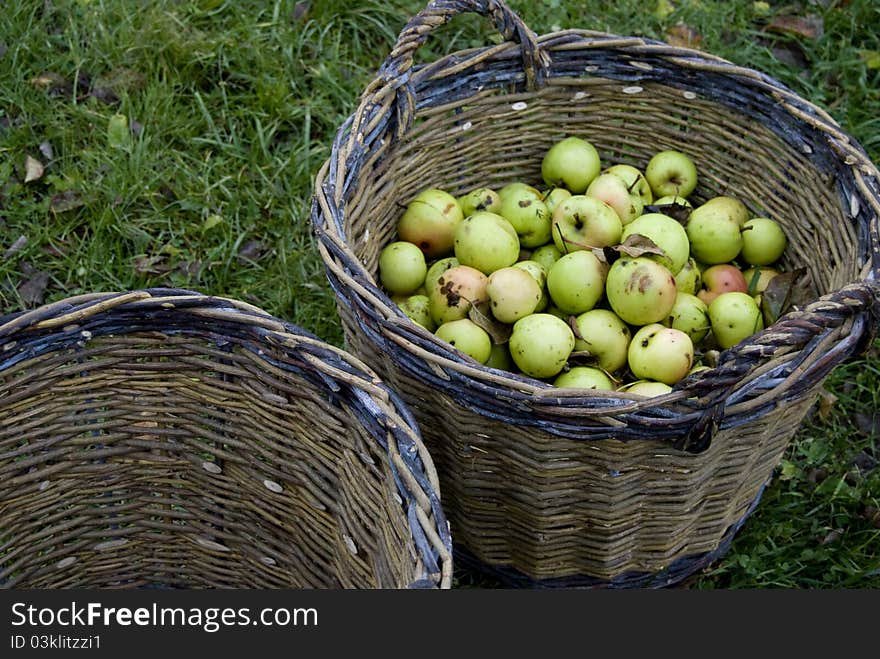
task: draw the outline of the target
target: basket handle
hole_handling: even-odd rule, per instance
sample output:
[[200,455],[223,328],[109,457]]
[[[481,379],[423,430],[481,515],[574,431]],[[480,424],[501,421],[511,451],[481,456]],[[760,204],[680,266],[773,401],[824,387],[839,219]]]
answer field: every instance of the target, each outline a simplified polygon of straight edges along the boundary
[[415,102],[411,79],[415,52],[422,46],[433,31],[449,22],[457,15],[470,12],[492,19],[496,28],[507,41],[514,41],[520,45],[526,87],[532,91],[542,84],[549,67],[549,55],[537,44],[537,36],[503,0],[432,0],[424,9],[410,19],[401,32],[394,47],[380,68],[377,77],[365,90],[356,116],[365,117],[369,114],[364,111],[372,104],[387,105],[389,91],[393,92],[397,125],[395,138],[399,138],[411,126],[415,112]]
[[[749,340],[721,353],[719,363],[712,371],[712,390],[705,393],[712,402],[686,435],[678,440],[674,446],[697,454],[707,448],[723,416],[726,399],[740,383],[742,376],[754,366],[755,360],[771,355],[777,350],[784,347],[800,350],[831,350],[830,346],[824,346],[821,339],[859,313],[867,313],[868,321],[864,331],[847,342],[844,354],[831,354],[827,358],[818,360],[802,371],[795,369],[788,379],[788,386],[805,377],[812,381],[822,378],[846,359],[863,353],[871,346],[880,328],[880,280],[866,279],[848,285],[778,319],[776,323],[754,335]],[[692,385],[683,387],[692,391],[701,389],[699,378]]]

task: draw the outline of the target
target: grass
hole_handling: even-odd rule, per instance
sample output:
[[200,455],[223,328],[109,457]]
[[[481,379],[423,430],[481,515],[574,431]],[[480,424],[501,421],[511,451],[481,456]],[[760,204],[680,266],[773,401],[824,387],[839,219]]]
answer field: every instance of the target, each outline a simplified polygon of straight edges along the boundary
[[[7,4],[0,18],[0,249],[0,312],[11,312],[86,291],[174,286],[245,299],[340,346],[342,335],[333,300],[310,233],[308,211],[314,173],[327,156],[333,136],[392,45],[405,19],[423,6],[415,0],[283,1],[162,0],[143,4],[137,12],[122,0],[58,0]],[[686,583],[691,588],[880,587],[880,470],[876,470],[880,360],[876,350],[834,372],[826,386],[837,402],[817,410],[800,431],[763,500],[723,560]],[[702,49],[766,72],[828,110],[880,163],[880,37],[871,27],[880,22],[880,6],[873,0],[791,3],[686,1],[510,2],[537,33],[575,26],[660,39],[695,37]],[[458,17],[418,54],[423,62],[447,51],[486,44],[496,37],[490,26],[472,16]],[[822,18],[821,34],[808,22],[794,31],[772,32],[765,28],[774,17],[809,15]],[[42,176],[25,183],[27,156],[42,163]],[[114,115],[126,115],[132,131],[107,132]]]

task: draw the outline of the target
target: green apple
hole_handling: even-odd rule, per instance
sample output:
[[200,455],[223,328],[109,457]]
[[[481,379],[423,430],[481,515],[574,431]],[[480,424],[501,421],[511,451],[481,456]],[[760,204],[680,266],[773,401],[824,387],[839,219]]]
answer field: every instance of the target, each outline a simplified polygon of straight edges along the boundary
[[611,310],[596,308],[577,315],[576,324],[580,338],[576,338],[574,351],[586,351],[597,360],[600,367],[611,374],[626,365],[628,345],[631,339],[631,332],[628,326],[615,314]]
[[748,284],[742,272],[736,266],[727,263],[710,266],[701,273],[701,290],[696,294],[707,305],[719,295],[728,292],[748,292]]
[[398,236],[401,240],[413,243],[421,249],[428,258],[442,257],[452,252],[455,229],[464,217],[455,197],[441,189],[431,188],[422,191],[409,202],[397,225]]
[[696,346],[708,333],[711,328],[711,324],[709,320],[707,305],[699,298],[692,294],[678,292],[675,303],[667,318],[663,324],[686,333]]
[[535,187],[521,181],[514,181],[503,186],[497,190],[501,203],[508,195],[515,194],[522,194],[523,192],[527,192],[536,199],[542,199],[543,197],[542,193]]
[[458,198],[458,202],[464,217],[469,216],[478,211],[498,212],[501,204],[501,200],[499,194],[490,188],[486,187],[480,187],[474,189]]
[[451,268],[460,265],[458,259],[454,257],[445,257],[434,262],[428,269],[425,278],[424,284],[426,291],[429,291],[434,285],[439,277],[445,272]]
[[717,296],[708,306],[708,312],[713,334],[719,346],[724,350],[737,344],[763,328],[763,318],[761,310],[753,297],[747,293],[739,292],[728,292]]
[[420,248],[410,242],[402,241],[397,241],[389,244],[381,250],[378,263],[380,280],[387,291],[397,294],[407,294],[412,293],[422,286],[425,280],[427,269],[424,254]]
[[515,230],[519,238],[520,245],[527,248],[538,247],[548,242],[551,237],[551,223],[550,214],[545,204],[540,197],[535,198],[530,191],[523,189],[518,191],[514,191],[504,197],[500,205],[497,213],[509,221]]
[[650,186],[643,173],[637,168],[631,165],[619,163],[611,166],[604,170],[603,173],[608,173],[617,176],[623,180],[629,190],[639,195],[642,200],[644,206],[651,204],[654,197]]
[[488,359],[485,363],[486,366],[500,370],[509,372],[514,370],[515,366],[510,354],[507,342],[498,344],[493,343],[491,349],[490,355]]
[[550,267],[564,254],[554,243],[550,243],[534,250],[530,256],[530,260],[534,261],[544,266],[545,269],[549,272]]
[[569,388],[603,390],[611,391],[615,389],[614,382],[601,370],[596,368],[585,366],[576,366],[558,375],[554,381],[554,386],[560,388]]
[[694,352],[693,343],[687,334],[677,329],[665,327],[657,323],[642,326],[633,336],[628,349],[628,364],[633,375],[638,378],[659,381],[671,386],[683,378],[693,366]]
[[491,355],[492,342],[488,333],[468,318],[445,322],[436,329],[435,335],[448,343],[481,364],[485,363]]
[[604,202],[598,199],[584,195],[574,195],[558,204],[552,216],[552,237],[555,245],[562,253],[614,245],[620,242],[623,226],[616,212]]
[[542,160],[541,168],[542,178],[547,185],[560,187],[564,187],[574,194],[583,194],[592,180],[600,173],[601,165],[599,153],[591,143],[579,137],[571,136],[556,143],[546,152]]
[[772,278],[780,274],[777,269],[764,266],[754,266],[742,272],[743,276],[748,285],[747,292],[752,295],[762,294],[767,288]]
[[580,314],[593,308],[604,293],[607,265],[598,259],[592,251],[579,250],[562,256],[550,269],[547,276],[547,290],[552,301],[562,312],[570,314]]
[[522,269],[530,274],[536,281],[541,291],[541,298],[534,311],[539,312],[544,311],[549,303],[549,296],[546,289],[547,270],[543,264],[533,260],[523,260],[514,264],[513,267]]
[[514,323],[509,342],[510,355],[517,366],[525,375],[536,378],[549,378],[558,375],[565,365],[574,347],[575,340],[573,332],[567,322],[553,315],[545,313],[536,313],[524,317]]
[[546,192],[543,197],[544,204],[546,205],[547,209],[551,216],[558,204],[572,196],[572,193],[567,189],[559,187],[554,187]]
[[[715,197],[697,207],[691,212],[685,228],[690,244],[691,255],[697,260],[708,265],[727,263],[734,260],[740,253],[743,242],[741,231],[742,224],[748,219],[748,211],[741,202],[729,197]],[[747,216],[743,220],[743,210]]]
[[676,220],[661,213],[647,213],[635,219],[624,227],[621,237],[621,242],[625,242],[631,235],[642,235],[648,238],[659,248],[663,251],[663,255],[647,253],[643,256],[657,261],[674,273],[680,271],[688,261],[690,246],[687,234],[683,226]]
[[436,331],[436,324],[430,314],[429,299],[427,295],[413,295],[398,303],[399,307],[407,317],[431,332]]
[[497,320],[503,323],[513,323],[525,316],[534,313],[542,295],[542,290],[538,283],[532,275],[524,269],[511,266],[498,269],[489,275],[486,289],[492,314]]
[[681,196],[675,195],[666,195],[654,200],[653,205],[659,206],[675,204],[687,207],[687,208],[692,209],[693,207],[692,203],[687,199]]
[[458,265],[441,274],[436,281],[427,292],[431,317],[437,325],[467,317],[472,304],[488,301],[488,295],[486,290],[488,279],[486,275],[474,268],[464,265]]
[[742,227],[742,241],[741,258],[750,265],[757,266],[771,265],[780,259],[785,249],[787,242],[786,235],[778,222],[766,217],[757,217],[746,221]]
[[664,265],[644,257],[621,257],[612,264],[606,278],[606,294],[611,308],[624,322],[639,326],[659,322],[666,318],[675,302],[677,291],[673,275]]
[[696,295],[701,288],[701,271],[695,259],[689,257],[686,263],[678,272],[674,274],[676,286],[679,291]]
[[603,173],[596,177],[587,188],[586,195],[601,200],[614,209],[624,227],[642,214],[644,203],[637,192],[629,190],[622,178],[610,173]]
[[510,223],[499,215],[481,210],[462,220],[455,229],[454,244],[455,256],[461,264],[473,267],[488,275],[495,270],[512,265],[519,259],[520,245],[518,235]]
[[650,380],[639,380],[621,387],[619,391],[647,397],[652,397],[659,396],[672,392],[672,387],[664,383]]
[[677,150],[664,150],[653,155],[646,166],[645,176],[656,198],[671,195],[687,197],[696,189],[698,178],[696,166],[689,156]]

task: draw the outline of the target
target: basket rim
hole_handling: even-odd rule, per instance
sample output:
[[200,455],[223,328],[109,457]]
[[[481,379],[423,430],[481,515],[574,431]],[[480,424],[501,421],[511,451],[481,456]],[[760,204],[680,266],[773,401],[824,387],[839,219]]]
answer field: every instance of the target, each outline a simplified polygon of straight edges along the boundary
[[[880,213],[880,174],[859,143],[851,137],[824,111],[760,71],[738,65],[703,51],[672,46],[663,42],[590,30],[569,29],[538,36],[537,43],[548,52],[607,49],[619,56],[655,56],[677,68],[726,75],[772,96],[794,119],[824,133],[840,162],[851,169],[859,191],[876,212],[868,231],[868,261],[861,278],[808,304],[802,309],[794,309],[768,327],[721,354],[719,366],[680,381],[669,394],[648,399],[623,392],[586,393],[582,390],[562,390],[536,379],[486,367],[459,353],[407,318],[388,297],[349,247],[340,219],[340,205],[361,176],[357,161],[400,119],[399,96],[413,95],[448,76],[479,66],[484,70],[520,57],[520,46],[513,41],[450,53],[429,64],[421,64],[397,78],[388,74],[387,65],[365,90],[356,110],[340,125],[329,156],[317,173],[310,217],[326,272],[337,295],[351,307],[353,297],[381,325],[386,347],[409,352],[463,378],[473,378],[500,391],[526,391],[534,406],[553,406],[560,400],[591,411],[592,416],[646,412],[663,408],[675,410],[685,422],[709,424],[708,409],[717,418],[726,404],[718,386],[731,392],[770,355],[791,345],[816,348],[819,342],[810,340],[844,326],[852,340],[834,354],[838,364],[862,349],[876,330],[880,313],[880,234],[877,217]],[[813,375],[821,379],[832,368],[825,359]],[[405,129],[397,128],[402,136],[413,117],[404,117]],[[357,314],[359,325],[364,326],[363,314]],[[765,392],[760,398],[766,403],[769,397]]]
[[[377,444],[387,457],[402,515],[407,521],[419,560],[421,573],[414,576],[408,587],[450,588],[452,580],[452,541],[448,522],[441,504],[439,479],[433,460],[424,444],[416,421],[404,402],[371,368],[354,355],[323,340],[300,326],[276,317],[254,305],[233,298],[210,295],[187,289],[146,288],[119,292],[98,292],[72,296],[31,309],[0,316],[0,374],[17,364],[70,348],[85,348],[91,339],[159,331],[178,335],[207,337],[211,339],[250,341],[255,345],[244,347],[261,359],[269,359],[258,344],[297,355],[303,368],[314,372],[329,391],[351,390],[353,403],[374,419],[387,436],[381,439],[373,432]],[[211,323],[209,330],[187,325],[188,321]]]

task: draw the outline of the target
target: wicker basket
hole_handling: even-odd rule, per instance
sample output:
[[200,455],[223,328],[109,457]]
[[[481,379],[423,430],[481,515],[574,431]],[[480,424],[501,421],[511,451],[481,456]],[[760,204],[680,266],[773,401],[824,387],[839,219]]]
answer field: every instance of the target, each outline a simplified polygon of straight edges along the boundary
[[[411,19],[353,115],[339,128],[330,157],[317,176],[311,216],[345,330],[347,346],[398,390],[415,414],[438,469],[459,559],[494,571],[513,585],[606,587],[657,586],[672,584],[722,555],[751,511],[830,370],[864,350],[878,329],[878,171],[861,148],[828,115],[762,73],[699,52],[641,39],[571,29],[536,37],[504,3],[496,0],[439,0]],[[557,139],[576,134],[596,144],[605,163],[626,162],[643,168],[652,154],[667,147],[685,151],[696,161],[701,177],[693,201],[727,193],[782,222],[790,240],[784,267],[806,267],[810,302],[793,309],[772,326],[721,354],[717,367],[683,381],[664,397],[646,399],[626,394],[555,389],[542,382],[478,365],[408,320],[377,285],[377,254],[393,237],[403,206],[423,187],[442,187],[457,195],[480,185],[498,186],[516,180],[539,182],[541,157]],[[425,65],[413,66],[413,55],[432,31],[465,10],[489,16],[506,40],[499,45],[454,53]]]
[[435,470],[406,407],[361,361],[245,303],[183,291],[159,289],[74,297],[0,320],[0,588],[396,588],[411,587],[450,588],[452,542],[440,503]]

